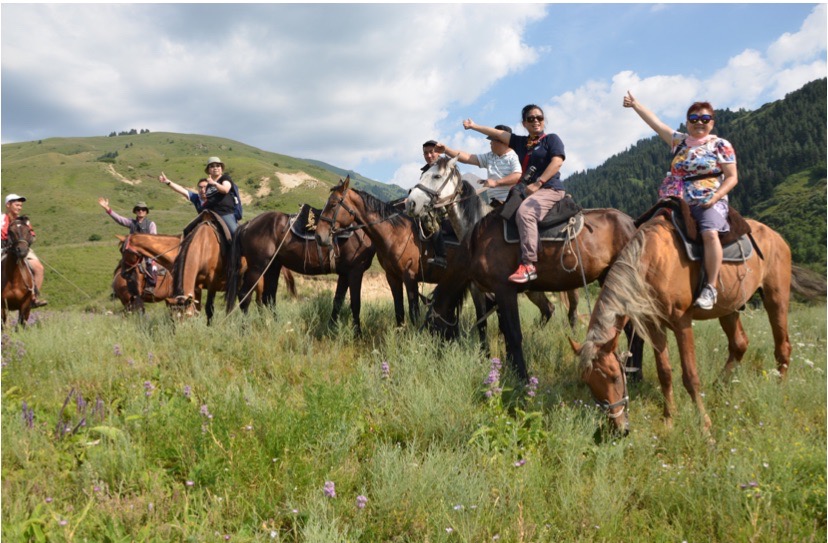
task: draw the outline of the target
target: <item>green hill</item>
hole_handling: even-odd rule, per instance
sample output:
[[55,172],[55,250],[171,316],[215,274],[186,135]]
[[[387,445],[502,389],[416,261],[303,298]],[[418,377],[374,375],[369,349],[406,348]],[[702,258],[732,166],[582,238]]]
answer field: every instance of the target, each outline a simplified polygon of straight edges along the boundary
[[[349,172],[320,162],[304,160],[262,150],[228,139],[200,135],[148,132],[138,134],[83,138],[55,138],[2,145],[2,165],[3,195],[15,192],[28,197],[23,212],[31,216],[38,237],[35,249],[47,268],[45,290],[52,304],[94,303],[107,298],[113,269],[118,259],[116,235],[127,232],[106,215],[97,203],[98,196],[108,197],[114,210],[128,217],[136,201],[146,201],[151,209],[149,217],[156,222],[159,233],[177,234],[193,219],[195,211],[188,201],[156,180],[162,171],[171,179],[191,189],[202,176],[208,156],[219,156],[227,166],[227,172],[239,186],[245,205],[245,221],[269,209],[293,213],[305,202],[321,208],[329,197],[329,189]],[[354,175],[354,185],[387,201],[404,195],[403,189]]]
[[[744,215],[761,221],[778,230],[791,246],[795,262],[825,274],[826,268],[826,169],[826,97],[828,90],[825,78],[810,83],[780,100],[765,105],[755,111],[717,110],[716,133],[732,142],[736,150],[740,184],[729,194],[731,204]],[[610,158],[600,167],[571,175],[566,181],[567,189],[583,207],[614,207],[636,217],[656,203],[658,186],[669,168],[670,156],[665,145],[656,135]]]

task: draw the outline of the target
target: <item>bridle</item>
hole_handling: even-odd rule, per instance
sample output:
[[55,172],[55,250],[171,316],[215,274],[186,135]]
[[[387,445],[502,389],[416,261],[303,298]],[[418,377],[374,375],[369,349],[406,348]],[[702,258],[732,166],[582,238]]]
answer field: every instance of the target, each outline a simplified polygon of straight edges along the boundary
[[[454,191],[450,196],[442,197],[440,195],[453,177],[460,175],[456,168],[451,168],[449,173],[445,178],[439,188],[435,190],[420,183],[414,186],[414,189],[418,189],[425,193],[429,198],[429,204],[426,206],[427,210],[435,210],[439,208],[449,208],[456,204],[463,187],[463,183],[458,180]],[[425,172],[428,173],[430,169]]]
[[[626,370],[625,372],[626,362],[626,358],[631,354],[628,352],[619,356],[616,352],[614,354],[620,365],[620,371],[623,387],[623,393],[621,399],[613,403],[596,401],[596,405],[600,408],[605,411],[608,418],[613,419],[619,418],[629,406],[629,396],[627,387]],[[613,414],[612,410],[617,408],[620,407],[622,408]]]
[[[345,203],[345,197],[350,188],[351,187],[346,187],[339,197],[338,201],[336,203],[330,218],[324,215],[324,209],[317,220],[330,224],[330,231],[332,239],[338,232],[346,230],[343,228],[337,229],[336,226],[338,223],[337,218],[339,214],[339,210],[343,209],[350,214],[355,222],[358,222],[357,213]],[[330,200],[327,205],[330,205]]]
[[16,218],[9,226],[10,250],[13,250],[15,254],[18,258],[22,258],[27,254],[30,249],[31,243],[30,238],[20,232],[20,230],[25,228],[24,232],[29,232],[28,222]]

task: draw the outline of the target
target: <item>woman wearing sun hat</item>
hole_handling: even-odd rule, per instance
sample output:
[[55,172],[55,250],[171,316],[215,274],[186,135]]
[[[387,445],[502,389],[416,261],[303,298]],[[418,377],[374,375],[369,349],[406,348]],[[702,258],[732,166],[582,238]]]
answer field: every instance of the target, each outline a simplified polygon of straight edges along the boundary
[[207,179],[206,200],[203,207],[214,212],[222,217],[233,235],[238,227],[238,223],[234,215],[235,203],[233,192],[233,182],[229,175],[224,172],[225,166],[219,157],[209,157],[205,171],[208,175]]
[[683,197],[688,204],[703,241],[704,267],[708,283],[703,289],[694,305],[706,310],[712,309],[717,300],[716,286],[722,263],[722,249],[719,233],[729,232],[727,194],[738,184],[738,178],[735,152],[730,142],[711,133],[715,125],[715,115],[712,105],[707,102],[695,102],[687,110],[687,134],[675,131],[659,119],[655,114],[640,103],[628,92],[623,99],[623,107],[631,108],[670,146],[673,153],[670,176],[682,181]]

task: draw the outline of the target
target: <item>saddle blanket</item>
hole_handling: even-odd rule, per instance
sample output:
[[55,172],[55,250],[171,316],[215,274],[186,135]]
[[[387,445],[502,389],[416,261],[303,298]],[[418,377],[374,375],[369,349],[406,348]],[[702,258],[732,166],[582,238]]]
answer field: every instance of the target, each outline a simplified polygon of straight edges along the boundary
[[[322,210],[311,207],[308,203],[303,205],[297,214],[291,214],[289,217],[291,221],[291,231],[297,236],[308,241],[315,241],[315,232]],[[336,239],[346,239],[353,235],[353,230],[342,231],[336,234]]]
[[[539,225],[539,241],[563,242],[569,239],[573,239],[579,235],[583,228],[584,224],[584,214],[579,212],[568,220],[551,226],[544,226],[542,222]],[[503,230],[504,240],[508,243],[520,243],[520,238],[517,226],[514,220],[503,220]]]
[[[723,262],[743,262],[752,256],[754,249],[748,234],[744,234],[732,242],[723,246]],[[703,259],[703,247],[701,243],[694,243],[689,240],[684,230],[678,222],[676,213],[670,213],[671,220],[684,245],[686,254],[691,261],[699,261]]]

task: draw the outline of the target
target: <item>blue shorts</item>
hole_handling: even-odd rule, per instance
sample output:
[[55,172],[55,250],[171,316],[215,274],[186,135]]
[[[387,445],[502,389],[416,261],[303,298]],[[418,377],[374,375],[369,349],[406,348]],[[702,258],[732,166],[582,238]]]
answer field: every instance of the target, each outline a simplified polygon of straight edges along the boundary
[[705,209],[699,205],[690,205],[690,212],[697,224],[697,231],[701,233],[707,231],[716,231],[722,233],[728,232],[730,229],[727,217],[729,208],[727,203],[720,200],[709,208]]

